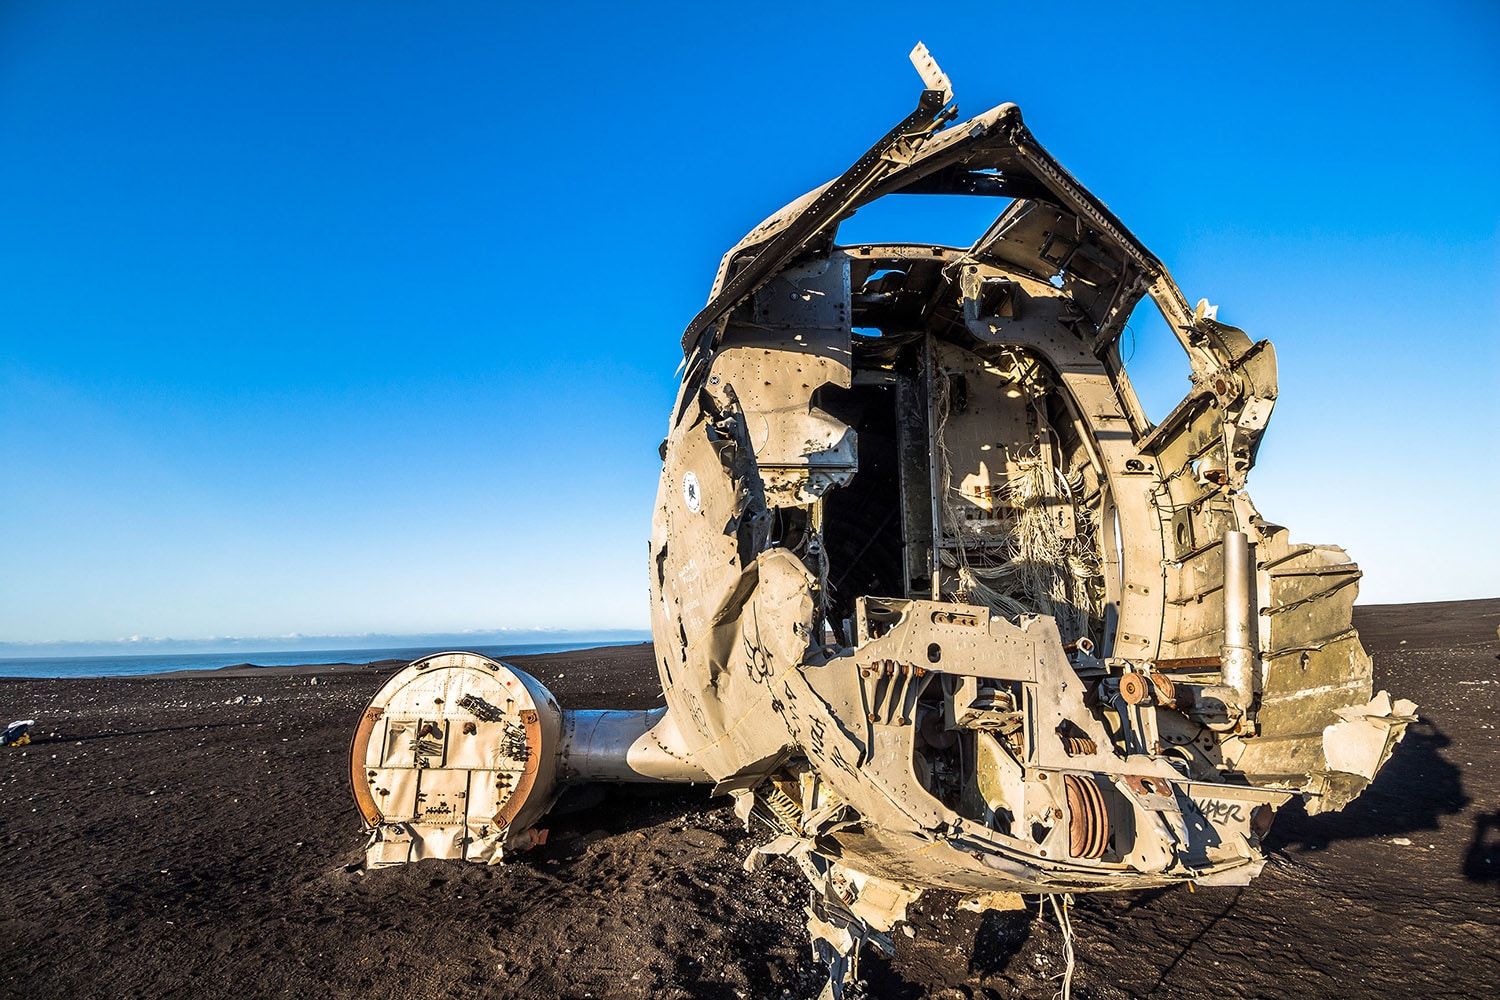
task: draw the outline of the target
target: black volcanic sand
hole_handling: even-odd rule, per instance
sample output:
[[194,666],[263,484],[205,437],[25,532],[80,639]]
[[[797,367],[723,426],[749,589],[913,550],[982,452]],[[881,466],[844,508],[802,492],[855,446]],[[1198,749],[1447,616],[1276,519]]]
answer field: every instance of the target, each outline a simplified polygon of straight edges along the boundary
[[[363,839],[345,780],[349,736],[366,701],[398,663],[309,668],[246,668],[171,677],[0,681],[0,716],[39,719],[31,746],[0,750],[0,995],[18,997],[762,998],[815,996],[822,982],[803,932],[804,882],[780,859],[752,877],[741,873],[742,857],[766,835],[742,831],[727,805],[700,788],[613,789],[574,798],[549,818],[549,843],[498,867],[436,861],[367,873],[360,869]],[[1077,997],[1493,997],[1500,982],[1500,787],[1496,712],[1499,600],[1359,608],[1357,622],[1376,661],[1376,684],[1420,703],[1421,718],[1372,788],[1342,815],[1313,817],[1286,808],[1270,834],[1271,861],[1251,887],[1126,893],[1082,898],[1074,909]],[[893,959],[866,955],[857,996],[1049,998],[1064,960],[1057,925],[1030,912],[977,914],[954,910],[949,896],[929,893],[916,906]],[[647,645],[515,658],[571,707],[650,707],[660,694]]]

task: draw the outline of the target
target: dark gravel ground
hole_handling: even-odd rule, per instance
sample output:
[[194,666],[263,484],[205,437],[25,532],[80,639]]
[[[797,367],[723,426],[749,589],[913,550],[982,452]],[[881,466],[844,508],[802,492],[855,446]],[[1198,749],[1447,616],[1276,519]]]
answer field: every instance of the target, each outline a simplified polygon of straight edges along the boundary
[[[813,997],[823,981],[804,940],[802,877],[781,861],[750,877],[739,866],[757,840],[702,789],[613,789],[576,796],[551,817],[549,843],[498,868],[432,861],[368,874],[359,869],[363,840],[346,786],[344,757],[358,713],[395,664],[364,667],[260,668],[176,677],[0,681],[0,714],[39,719],[36,743],[0,752],[0,847],[6,890],[0,897],[0,995],[20,997],[652,997],[707,998]],[[1074,997],[1466,997],[1495,995],[1500,984],[1500,742],[1496,739],[1500,600],[1358,608],[1357,623],[1377,663],[1376,684],[1419,703],[1421,718],[1372,788],[1341,815],[1312,817],[1284,809],[1270,835],[1271,863],[1251,887],[1082,897],[1073,911],[1077,954]],[[1057,927],[1030,912],[970,914],[934,893],[920,900],[893,959],[865,957],[863,994],[878,997],[1050,997],[1063,957]],[[660,698],[649,648],[636,646],[514,659],[572,707],[648,707]]]

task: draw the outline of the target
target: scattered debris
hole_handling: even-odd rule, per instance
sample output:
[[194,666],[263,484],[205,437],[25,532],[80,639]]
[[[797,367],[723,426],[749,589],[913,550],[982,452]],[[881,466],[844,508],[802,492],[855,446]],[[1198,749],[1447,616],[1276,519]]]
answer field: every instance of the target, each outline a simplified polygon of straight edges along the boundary
[[35,725],[36,720],[32,719],[12,721],[0,735],[0,746],[10,747],[15,746],[23,746],[28,744],[32,741],[29,732],[30,728]]

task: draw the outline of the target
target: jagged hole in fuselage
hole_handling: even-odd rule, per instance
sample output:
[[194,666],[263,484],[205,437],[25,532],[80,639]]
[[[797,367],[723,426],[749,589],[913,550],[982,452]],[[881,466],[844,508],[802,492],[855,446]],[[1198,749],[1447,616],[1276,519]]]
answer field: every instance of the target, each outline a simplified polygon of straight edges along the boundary
[[[837,646],[855,644],[856,600],[861,597],[925,598],[979,605],[1013,621],[1025,613],[1054,616],[1065,642],[1106,643],[1105,545],[1111,542],[1106,482],[1093,461],[1066,391],[1047,360],[1021,346],[978,342],[964,327],[960,292],[943,272],[957,250],[930,260],[899,259],[876,246],[849,251],[853,308],[852,385],[825,385],[815,393],[812,404],[858,430],[858,471],[844,486],[828,490],[822,500],[822,543],[827,562],[823,620],[816,626]],[[933,796],[959,813],[1010,833],[1011,817],[987,807],[976,777],[988,754],[1024,758],[1024,730],[996,734],[946,730],[943,712],[952,695],[940,677],[926,687],[918,706],[915,773]],[[802,510],[782,509],[772,528],[777,541],[797,550],[810,529]],[[997,683],[980,695],[1021,715],[1021,692]],[[1011,307],[999,296],[981,306],[1003,314]]]

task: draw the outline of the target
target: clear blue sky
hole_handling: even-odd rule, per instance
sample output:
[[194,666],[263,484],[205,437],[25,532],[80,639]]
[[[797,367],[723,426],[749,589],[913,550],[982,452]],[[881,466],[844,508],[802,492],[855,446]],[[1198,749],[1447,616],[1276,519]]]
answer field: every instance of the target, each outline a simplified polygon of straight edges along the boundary
[[[1491,2],[1319,5],[1060,5],[1043,19],[1016,5],[536,5],[379,3],[8,0],[0,19],[0,641],[645,625],[648,524],[683,327],[703,301],[720,254],[769,212],[840,171],[912,106],[920,86],[905,54],[921,38],[953,79],[963,113],[1015,100],[1040,139],[1164,259],[1191,300],[1208,296],[1224,320],[1277,343],[1283,390],[1250,489],[1263,513],[1307,541],[1343,543],[1365,568],[1365,602],[1500,596],[1500,419],[1500,8]],[[969,242],[986,219],[944,215],[925,224],[898,206],[894,235]],[[1149,333],[1140,323],[1139,376],[1161,398]],[[844,235],[891,236],[862,214]]]

